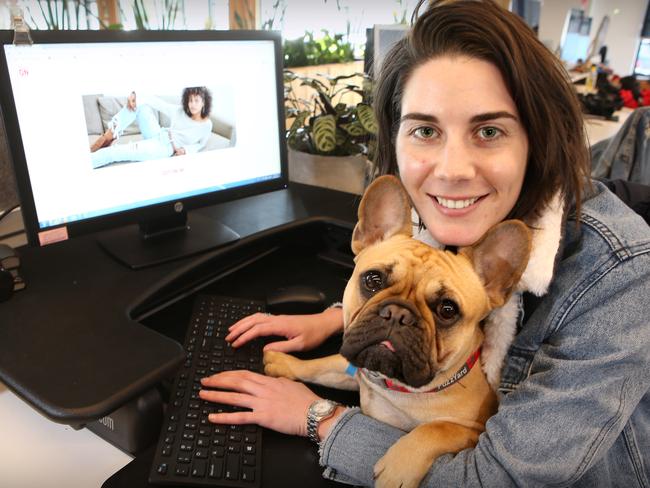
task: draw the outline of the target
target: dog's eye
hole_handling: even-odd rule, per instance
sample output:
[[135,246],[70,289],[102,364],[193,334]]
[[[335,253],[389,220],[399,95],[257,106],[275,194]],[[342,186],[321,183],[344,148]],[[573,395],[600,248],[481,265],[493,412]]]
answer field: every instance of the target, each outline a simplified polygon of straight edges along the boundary
[[369,291],[374,293],[380,290],[384,287],[384,277],[382,273],[376,270],[372,270],[367,272],[362,275],[362,283],[365,289]]
[[442,320],[449,321],[455,319],[459,313],[458,305],[453,301],[449,299],[444,299],[439,301],[436,307],[436,313]]

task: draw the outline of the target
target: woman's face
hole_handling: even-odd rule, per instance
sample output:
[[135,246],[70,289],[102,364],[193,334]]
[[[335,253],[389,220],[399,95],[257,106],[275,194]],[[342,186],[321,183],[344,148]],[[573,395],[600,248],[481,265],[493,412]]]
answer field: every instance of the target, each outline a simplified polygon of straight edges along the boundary
[[199,95],[189,95],[188,106],[190,113],[194,116],[200,116],[203,109],[204,105],[203,97]]
[[431,60],[415,69],[405,86],[401,110],[402,115],[396,141],[397,160],[402,181],[427,229],[438,242],[444,245],[464,246],[473,244],[492,226],[504,219],[514,207],[522,187],[528,155],[528,139],[517,110],[498,69],[488,62],[464,56],[451,57],[445,56]]

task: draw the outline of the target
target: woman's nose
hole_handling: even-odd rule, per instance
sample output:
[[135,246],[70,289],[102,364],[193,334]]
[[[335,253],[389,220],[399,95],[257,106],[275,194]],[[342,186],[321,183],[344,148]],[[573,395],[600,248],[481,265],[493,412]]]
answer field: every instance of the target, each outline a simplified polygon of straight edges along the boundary
[[434,163],[434,176],[442,180],[449,181],[456,181],[472,179],[475,175],[475,166],[474,155],[470,143],[461,137],[453,136],[448,136]]

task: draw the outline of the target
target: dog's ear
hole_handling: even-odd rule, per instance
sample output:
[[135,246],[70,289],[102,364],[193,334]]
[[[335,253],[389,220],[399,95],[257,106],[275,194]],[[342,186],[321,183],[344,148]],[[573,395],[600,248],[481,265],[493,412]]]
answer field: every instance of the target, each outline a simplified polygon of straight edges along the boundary
[[518,220],[508,220],[494,226],[474,245],[459,249],[459,254],[463,254],[470,259],[487,292],[491,309],[502,306],[512,293],[528,263],[532,245],[532,237],[531,232],[525,224]]
[[352,236],[352,249],[355,255],[368,246],[375,243],[389,238],[397,234],[412,235],[411,210],[409,197],[396,176],[386,175],[376,179],[366,190],[361,201],[358,212],[359,219]]

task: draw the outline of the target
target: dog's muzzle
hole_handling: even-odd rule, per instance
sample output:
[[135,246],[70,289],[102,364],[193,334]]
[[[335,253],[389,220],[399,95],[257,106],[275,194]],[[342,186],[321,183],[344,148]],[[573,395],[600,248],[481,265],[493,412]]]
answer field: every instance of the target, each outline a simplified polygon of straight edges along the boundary
[[340,353],[355,366],[378,372],[414,387],[424,386],[433,378],[430,362],[431,345],[427,338],[426,325],[416,309],[408,302],[398,299],[389,299],[382,302],[362,312],[345,333]]

